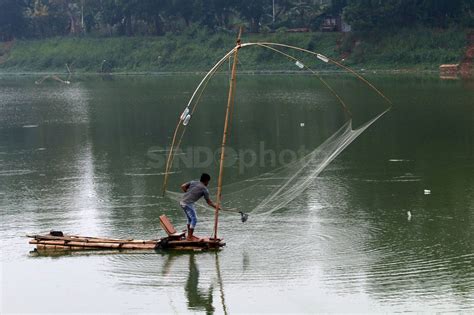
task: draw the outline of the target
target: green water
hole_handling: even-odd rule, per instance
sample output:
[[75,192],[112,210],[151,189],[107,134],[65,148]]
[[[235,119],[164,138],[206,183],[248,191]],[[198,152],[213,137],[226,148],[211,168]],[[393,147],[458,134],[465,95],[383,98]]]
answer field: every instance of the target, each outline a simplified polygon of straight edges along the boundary
[[[219,232],[228,244],[220,253],[177,254],[149,252],[114,253],[98,252],[38,257],[24,235],[57,229],[76,234],[114,237],[155,238],[163,236],[157,216],[165,212],[180,230],[186,221],[178,203],[160,194],[164,157],[179,115],[201,77],[197,75],[141,77],[74,77],[70,86],[48,81],[36,86],[32,77],[0,77],[0,185],[1,313],[175,312],[324,312],[473,311],[474,300],[474,81],[443,81],[434,77],[372,75],[368,77],[394,101],[394,108],[375,123],[330,164],[314,183],[286,207],[266,216],[252,216],[249,199],[241,198],[240,209],[250,213],[249,221],[242,225],[237,214],[222,212]],[[308,76],[240,76],[229,147],[235,152],[225,172],[225,184],[238,183],[280,166],[318,146],[344,123],[345,117],[341,107],[316,79]],[[209,86],[185,136],[168,189],[177,191],[180,183],[198,177],[203,170],[217,178],[216,154],[221,137],[228,80],[221,74]],[[349,104],[356,127],[384,109],[384,103],[351,77],[333,75],[325,77]],[[210,235],[212,228],[213,212],[200,208],[197,234]]]

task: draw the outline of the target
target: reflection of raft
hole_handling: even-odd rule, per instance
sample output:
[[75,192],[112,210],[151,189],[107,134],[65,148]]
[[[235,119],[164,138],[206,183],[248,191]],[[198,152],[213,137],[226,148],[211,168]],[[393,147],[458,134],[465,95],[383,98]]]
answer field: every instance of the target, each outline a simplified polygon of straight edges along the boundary
[[26,235],[31,239],[29,244],[35,244],[37,250],[94,250],[101,249],[130,250],[176,249],[179,250],[215,250],[226,245],[223,241],[219,239],[203,238],[198,241],[189,241],[185,239],[185,233],[177,233],[174,227],[166,216],[160,216],[160,222],[164,230],[167,232],[168,236],[160,239],[145,240],[127,239],[117,239],[70,235],[66,235],[59,231],[53,231],[48,234],[42,235]]

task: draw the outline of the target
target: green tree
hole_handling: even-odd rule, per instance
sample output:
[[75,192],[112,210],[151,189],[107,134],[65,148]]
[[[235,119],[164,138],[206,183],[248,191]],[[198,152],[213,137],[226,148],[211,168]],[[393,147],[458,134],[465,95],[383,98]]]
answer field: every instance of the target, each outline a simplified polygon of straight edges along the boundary
[[70,2],[65,0],[32,0],[28,2],[28,7],[26,11],[29,19],[30,33],[33,37],[40,37],[61,36],[71,34],[75,34],[77,30],[77,18],[72,14],[77,14],[77,12],[72,13],[73,7],[69,8]]
[[102,18],[105,23],[111,26],[117,26],[118,35],[122,35],[131,36],[134,34],[133,23],[133,18],[140,14],[139,9],[143,7],[142,1],[138,0],[101,0],[101,6]]
[[443,27],[447,27],[450,23],[455,23],[461,20],[463,13],[464,4],[471,3],[472,5],[472,1],[460,0],[421,0],[417,1],[418,5],[418,16],[423,23],[430,26]]
[[233,6],[238,12],[241,17],[248,22],[250,32],[258,33],[260,29],[260,23],[266,7],[268,12],[269,10],[268,6],[270,3],[266,6],[264,5],[264,1],[260,0],[235,0]]
[[57,14],[62,15],[67,18],[68,24],[66,27],[67,32],[71,35],[75,35],[82,32],[82,30],[80,26],[81,6],[80,0],[50,0],[49,2],[51,6],[55,8]]
[[322,19],[322,14],[337,15],[342,14],[346,21],[356,30],[368,30],[395,29],[408,26],[423,25],[430,27],[447,27],[455,25],[474,27],[474,0],[306,0],[0,0],[0,39],[4,40],[23,35],[38,38],[83,34],[87,33],[107,35],[132,36],[136,34],[162,35],[168,32],[179,33],[188,29],[195,30],[201,28],[217,31],[231,29],[233,24],[248,24],[248,32],[259,32],[262,26],[266,29],[284,27],[304,27],[316,29]]
[[172,6],[171,0],[162,0],[158,1],[154,0],[142,0],[137,8],[137,17],[143,20],[150,25],[150,30],[151,34],[158,35],[162,35],[166,32],[165,26],[171,10]]
[[291,6],[288,12],[288,17],[292,22],[290,25],[293,27],[307,27],[311,26],[314,22],[323,12],[319,1],[315,0],[294,0],[289,3]]
[[343,10],[345,20],[353,26],[355,30],[371,30],[385,28],[405,27],[418,24],[433,27],[447,27],[453,24],[458,26],[464,19],[468,19],[472,11],[473,0],[387,0],[383,1],[377,0],[347,0],[347,4]]
[[23,33],[26,28],[26,22],[24,14],[26,6],[26,3],[20,0],[0,0],[0,40],[5,41],[11,40],[15,37],[23,35]]

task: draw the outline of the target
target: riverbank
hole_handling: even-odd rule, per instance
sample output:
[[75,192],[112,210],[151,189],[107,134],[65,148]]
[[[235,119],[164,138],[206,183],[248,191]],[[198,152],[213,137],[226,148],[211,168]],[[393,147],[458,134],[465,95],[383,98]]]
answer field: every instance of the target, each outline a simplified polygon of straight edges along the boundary
[[[6,73],[63,72],[67,71],[66,64],[75,72],[84,73],[110,72],[115,73],[133,73],[200,72],[208,69],[234,45],[235,38],[233,34],[211,34],[196,32],[188,34],[157,37],[67,38],[53,38],[41,40],[18,40],[8,49],[1,49],[3,61],[0,65],[0,71]],[[449,63],[459,63],[466,48],[466,38],[467,30],[450,29],[446,30],[419,29],[417,30],[401,30],[395,34],[381,33],[294,33],[248,34],[243,37],[244,42],[267,41],[290,44],[321,53],[358,69],[407,72],[430,71],[437,71],[440,64]],[[291,71],[295,68],[286,58],[267,50],[257,47],[242,50],[239,58],[242,71],[254,72],[277,71]],[[297,57],[302,58],[313,68],[334,70],[311,58],[296,54]]]

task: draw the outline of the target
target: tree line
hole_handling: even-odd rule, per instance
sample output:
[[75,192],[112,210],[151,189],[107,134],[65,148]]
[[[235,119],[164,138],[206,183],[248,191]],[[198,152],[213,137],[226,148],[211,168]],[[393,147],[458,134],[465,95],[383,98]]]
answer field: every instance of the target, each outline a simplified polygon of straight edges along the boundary
[[57,36],[124,36],[178,34],[199,28],[214,32],[232,31],[237,26],[243,25],[248,33],[269,32],[281,29],[303,28],[310,30],[318,30],[326,17],[341,17],[357,31],[392,30],[396,28],[421,25],[431,27],[447,28],[451,26],[474,27],[474,0],[277,0],[0,0],[0,40],[10,40],[14,38],[45,38]]

